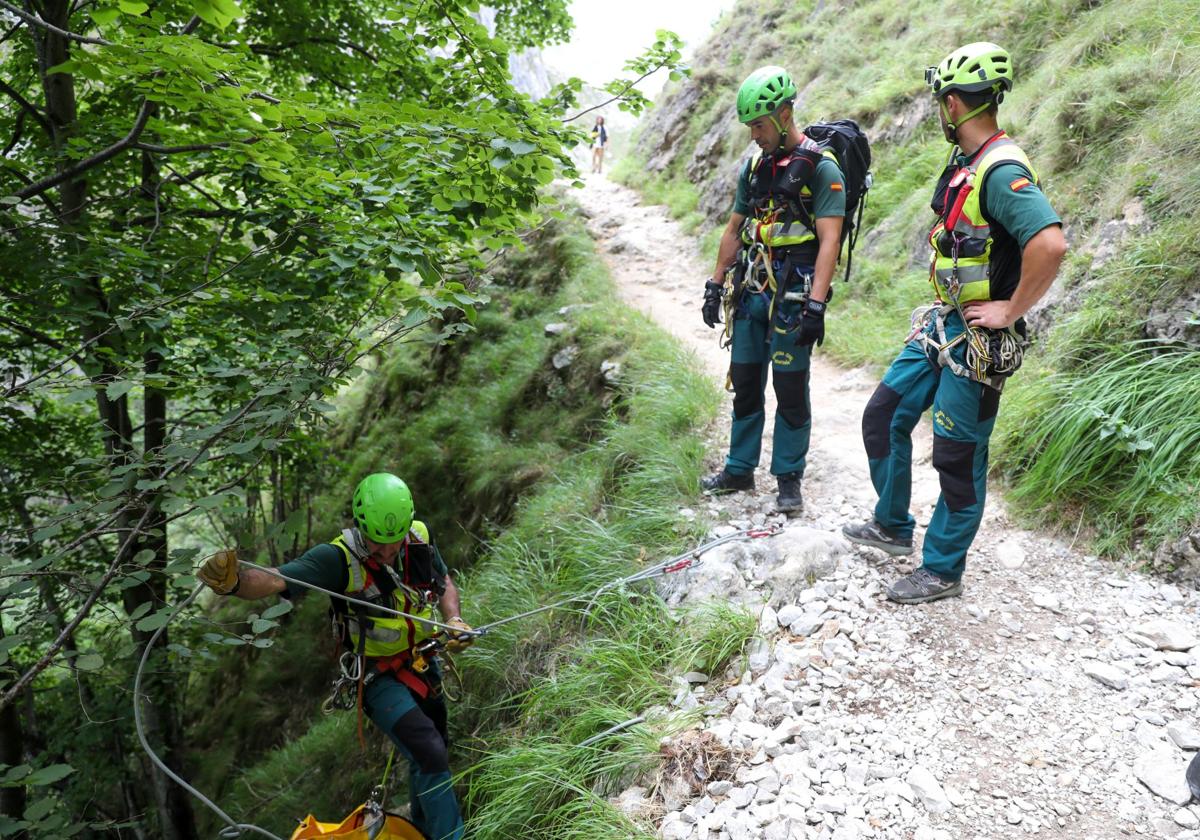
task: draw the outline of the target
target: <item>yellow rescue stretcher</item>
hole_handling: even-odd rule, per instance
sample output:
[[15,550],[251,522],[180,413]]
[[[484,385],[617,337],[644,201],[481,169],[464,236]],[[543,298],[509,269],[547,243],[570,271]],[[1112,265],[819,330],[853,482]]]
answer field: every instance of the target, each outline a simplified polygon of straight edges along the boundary
[[291,840],[317,840],[321,838],[339,838],[343,840],[427,840],[424,834],[405,818],[363,804],[339,823],[322,823],[310,814],[291,835]]

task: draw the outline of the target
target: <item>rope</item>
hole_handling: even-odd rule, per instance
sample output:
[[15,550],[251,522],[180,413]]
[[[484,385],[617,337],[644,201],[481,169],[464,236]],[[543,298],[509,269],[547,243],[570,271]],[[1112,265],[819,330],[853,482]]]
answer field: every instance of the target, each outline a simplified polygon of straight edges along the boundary
[[489,623],[474,628],[476,633],[482,635],[499,626],[564,606],[579,601],[593,601],[608,591],[638,581],[654,578],[681,571],[692,566],[701,554],[722,544],[736,540],[764,537],[776,534],[780,530],[777,526],[769,529],[747,529],[713,540],[687,552],[668,559],[630,575],[613,580],[599,587],[592,592],[574,596]]
[[479,629],[465,630],[459,626],[446,624],[430,618],[413,615],[349,596],[344,593],[335,592],[304,581],[283,574],[275,568],[262,566],[249,561],[241,560],[240,565],[261,570],[276,576],[290,583],[340,599],[349,603],[355,604],[396,617],[405,618],[421,624],[426,627],[432,627],[453,632],[459,635],[480,635]]
[[387,783],[397,750],[395,746],[393,746],[380,783],[380,787],[386,788]]
[[145,646],[135,675],[134,688],[134,716],[136,735],[144,751],[154,764],[168,777],[183,788],[227,823],[227,827],[218,833],[224,838],[238,838],[246,831],[254,832],[272,840],[283,840],[276,835],[253,824],[239,823],[231,817],[212,801],[169,768],[152,749],[145,734],[141,708],[141,681],[152,650],[167,626],[191,603],[206,586],[201,582],[187,598],[176,607],[162,627],[155,631]]
[[645,721],[644,716],[638,716],[624,722],[620,723],[586,739],[578,744],[579,747],[587,747],[611,735],[615,734]]

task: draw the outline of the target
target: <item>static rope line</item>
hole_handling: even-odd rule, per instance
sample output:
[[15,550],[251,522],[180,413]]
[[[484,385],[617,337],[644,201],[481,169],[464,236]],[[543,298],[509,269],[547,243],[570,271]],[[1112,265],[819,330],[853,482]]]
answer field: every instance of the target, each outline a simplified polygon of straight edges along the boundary
[[269,573],[286,581],[311,590],[323,593],[332,597],[376,611],[397,617],[405,618],[418,623],[425,627],[432,627],[452,632],[458,635],[473,636],[481,635],[481,631],[477,629],[466,630],[458,626],[447,624],[430,618],[413,615],[349,596],[343,593],[338,593],[280,573],[276,568],[262,566],[249,561],[241,560],[239,564]]
[[187,598],[176,607],[167,620],[151,637],[145,647],[135,675],[133,703],[136,735],[144,751],[151,760],[161,771],[221,818],[228,826],[218,833],[224,838],[237,838],[247,831],[255,832],[271,840],[283,840],[276,835],[253,824],[239,823],[226,813],[218,806],[167,766],[152,749],[145,735],[141,707],[141,680],[151,652],[165,629],[186,607],[190,605],[204,588],[206,584],[200,583]]
[[[261,566],[248,561],[238,561],[244,565],[268,572],[297,585],[376,610],[417,621],[462,635],[481,636],[498,626],[585,599],[593,600],[608,591],[626,584],[682,571],[692,567],[701,554],[727,542],[773,536],[781,530],[780,525],[769,528],[746,529],[721,537],[635,573],[606,583],[590,594],[576,596],[466,631],[461,628],[390,609],[323,588],[279,573],[277,569]],[[237,838],[247,831],[256,833],[271,840],[283,840],[278,836],[253,824],[237,822],[217,805],[167,766],[152,749],[145,735],[141,709],[141,682],[150,654],[161,635],[186,607],[190,606],[207,585],[200,582],[186,599],[177,605],[164,624],[153,633],[145,647],[135,674],[133,703],[136,735],[144,752],[162,772],[221,818],[228,825],[218,833],[223,838]],[[635,718],[586,740],[579,746],[586,746],[601,738],[641,722],[641,718]]]
[[611,735],[616,734],[622,731],[645,721],[644,716],[638,716],[621,723],[620,723],[586,739],[578,744],[579,748],[587,747]]
[[499,626],[580,601],[592,601],[612,589],[631,583],[681,571],[692,566],[700,554],[727,542],[744,539],[752,539],[774,535],[781,529],[777,526],[769,529],[747,529],[713,540],[683,554],[673,557],[635,573],[606,583],[592,592],[574,596],[474,628],[477,633],[482,635]]

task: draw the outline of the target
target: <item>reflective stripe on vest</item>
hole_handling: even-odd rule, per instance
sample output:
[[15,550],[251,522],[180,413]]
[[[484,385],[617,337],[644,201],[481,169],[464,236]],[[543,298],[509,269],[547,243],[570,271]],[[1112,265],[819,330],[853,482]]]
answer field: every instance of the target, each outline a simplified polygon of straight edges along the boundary
[[[741,236],[742,242],[748,245],[760,242],[767,247],[772,248],[802,245],[817,240],[816,234],[799,219],[779,221],[778,217],[789,212],[786,206],[776,207],[774,200],[770,199],[768,205],[769,214],[751,217],[742,227]],[[812,193],[807,184],[800,188],[797,200],[811,199]],[[760,152],[751,159],[750,172],[752,178],[761,160]],[[824,149],[821,155],[837,164],[837,160],[832,151]],[[758,208],[752,208],[753,212],[758,213]]]
[[[346,594],[422,618],[434,619],[434,604],[428,603],[419,591],[404,584],[392,570],[384,568],[380,573],[392,575],[396,588],[388,598],[371,578],[364,563],[365,550],[356,531],[348,529],[330,543],[340,549],[347,564],[348,580]],[[434,634],[437,628],[419,621],[385,614],[368,615],[365,642],[360,638],[359,616],[352,605],[345,619],[353,652],[357,652],[361,643],[366,657],[389,657],[411,651],[417,644]],[[423,524],[416,522],[405,541],[423,542],[418,526]]]
[[961,169],[967,173],[960,190],[968,190],[952,230],[958,245],[957,261],[953,253],[942,253],[938,246],[948,247],[950,243],[940,241],[953,208],[947,206],[944,215],[930,231],[929,241],[933,249],[931,271],[931,280],[939,299],[961,303],[990,300],[990,262],[993,239],[980,202],[982,189],[988,170],[999,163],[1016,162],[1028,169],[1036,185],[1040,181],[1027,156],[1011,139],[1002,134],[993,141],[977,161]]

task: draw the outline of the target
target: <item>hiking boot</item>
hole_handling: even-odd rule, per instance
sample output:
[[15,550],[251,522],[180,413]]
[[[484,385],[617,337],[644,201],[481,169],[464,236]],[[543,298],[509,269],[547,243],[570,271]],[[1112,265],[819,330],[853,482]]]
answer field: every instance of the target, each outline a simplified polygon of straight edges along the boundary
[[730,493],[738,491],[754,491],[755,485],[753,473],[739,474],[733,474],[722,468],[722,471],[701,479],[701,487],[703,491],[716,495]]
[[776,503],[777,510],[784,513],[799,512],[803,510],[803,500],[801,490],[801,481],[799,472],[794,472],[777,476],[778,492]]
[[859,524],[847,524],[842,527],[842,534],[853,543],[877,548],[889,554],[897,556],[908,555],[912,553],[912,537],[902,538],[893,534],[873,520]]
[[960,595],[963,590],[962,581],[949,581],[921,567],[910,574],[892,583],[887,590],[887,597],[892,601],[903,604],[917,604]]

